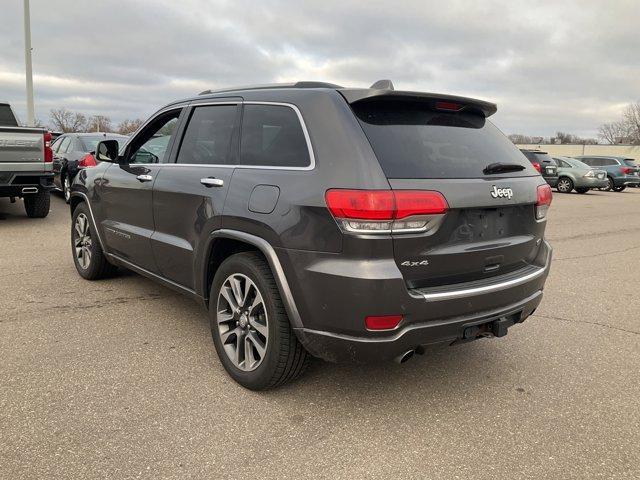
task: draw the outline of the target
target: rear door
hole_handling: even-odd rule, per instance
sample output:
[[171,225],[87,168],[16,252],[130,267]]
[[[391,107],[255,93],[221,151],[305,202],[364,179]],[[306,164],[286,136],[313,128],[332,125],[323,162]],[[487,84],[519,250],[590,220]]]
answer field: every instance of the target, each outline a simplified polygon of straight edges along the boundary
[[195,289],[195,265],[199,265],[205,253],[203,249],[210,232],[222,227],[221,216],[236,161],[238,126],[241,100],[232,98],[212,103],[192,105],[187,114],[188,119],[179,143],[174,163],[167,164],[157,179],[154,188],[153,214],[155,221],[155,232],[152,237],[152,248],[161,275],[189,289]]
[[[442,192],[450,208],[444,215],[418,219],[410,225],[423,231],[403,231],[394,229],[392,233],[395,259],[410,289],[479,280],[525,268],[531,265],[538,253],[544,230],[544,222],[536,221],[534,207],[537,197],[537,186],[543,183],[538,173],[527,159],[500,131],[481,115],[473,113],[438,111],[423,103],[410,104],[387,101],[370,101],[352,105],[393,190],[428,190]],[[516,166],[510,173],[486,174],[482,171],[489,165],[497,162]],[[418,220],[422,220],[425,227],[420,227]]]
[[157,114],[130,142],[123,153],[123,161],[119,164],[111,164],[104,173],[99,189],[101,196],[102,220],[101,224],[108,251],[117,255],[122,259],[150,272],[158,272],[151,246],[151,236],[154,230],[152,191],[153,185],[169,154],[182,111],[181,106]]

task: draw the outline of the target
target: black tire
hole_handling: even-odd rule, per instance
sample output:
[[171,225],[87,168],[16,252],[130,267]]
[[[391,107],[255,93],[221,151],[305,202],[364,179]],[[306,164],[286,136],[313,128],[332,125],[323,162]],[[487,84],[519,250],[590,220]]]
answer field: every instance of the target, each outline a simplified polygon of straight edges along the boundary
[[48,215],[50,208],[50,192],[46,190],[39,190],[38,193],[25,195],[24,198],[24,205],[27,216],[31,218],[43,218]]
[[583,194],[587,193],[590,189],[591,188],[579,187],[575,189],[577,193],[582,194]]
[[[301,345],[292,329],[276,283],[268,264],[262,255],[256,252],[245,252],[233,255],[226,259],[218,269],[212,282],[209,300],[210,324],[214,344],[220,360],[228,374],[239,384],[251,390],[267,390],[281,385],[293,380],[302,374],[308,366],[311,357]],[[218,313],[220,292],[224,284],[233,275],[239,275],[250,279],[259,292],[263,300],[262,304],[267,317],[266,328],[268,335],[265,344],[265,352],[259,364],[254,370],[248,371],[242,369],[234,363],[224,345],[222,340],[217,317]],[[234,341],[243,341],[236,336]],[[234,342],[227,341],[227,347]],[[228,339],[234,339],[233,333]]]
[[563,193],[569,193],[573,190],[574,186],[573,182],[570,178],[566,177],[560,177],[556,188],[558,192]]
[[[109,277],[115,274],[117,267],[109,263],[106,258],[94,230],[90,212],[85,203],[80,203],[73,212],[71,227],[71,246],[74,263],[79,274],[84,278],[88,280],[96,280]],[[80,233],[77,226],[78,218],[82,215],[87,223],[87,228],[85,237],[89,237],[90,242],[79,242]],[[84,257],[89,259],[87,264],[83,265],[81,260],[78,255],[77,248],[85,248],[82,254],[88,256]],[[81,247],[76,247],[79,243],[83,243]],[[88,250],[90,255],[86,255]]]
[[626,188],[626,186],[621,186],[617,187],[613,187],[613,191],[617,192],[621,192],[625,190]]

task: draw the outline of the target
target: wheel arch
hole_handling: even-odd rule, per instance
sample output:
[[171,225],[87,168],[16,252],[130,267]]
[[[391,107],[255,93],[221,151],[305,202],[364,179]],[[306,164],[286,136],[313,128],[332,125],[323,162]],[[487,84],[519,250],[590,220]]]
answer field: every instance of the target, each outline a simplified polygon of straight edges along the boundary
[[231,255],[246,251],[257,251],[263,255],[270,267],[289,318],[294,328],[302,327],[300,316],[282,266],[273,247],[264,239],[248,233],[229,229],[220,229],[211,233],[205,248],[206,256],[200,277],[202,286],[201,293],[207,307],[209,300],[209,290],[216,272],[223,261]]

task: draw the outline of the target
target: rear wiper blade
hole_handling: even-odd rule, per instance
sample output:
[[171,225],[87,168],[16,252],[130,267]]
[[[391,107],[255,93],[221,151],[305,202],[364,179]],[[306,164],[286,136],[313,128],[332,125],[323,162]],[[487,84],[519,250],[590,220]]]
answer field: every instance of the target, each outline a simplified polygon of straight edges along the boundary
[[486,166],[483,171],[484,174],[501,173],[520,171],[524,170],[526,167],[520,164],[501,163],[492,163]]

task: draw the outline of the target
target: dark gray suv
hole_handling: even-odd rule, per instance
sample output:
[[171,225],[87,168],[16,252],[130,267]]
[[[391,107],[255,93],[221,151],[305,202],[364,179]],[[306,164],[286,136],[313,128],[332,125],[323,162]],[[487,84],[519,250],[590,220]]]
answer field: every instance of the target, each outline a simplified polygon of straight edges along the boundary
[[98,167],[80,171],[71,189],[72,249],[77,272],[88,280],[112,275],[116,266],[126,267],[192,297],[208,307],[214,344],[227,373],[246,388],[266,390],[299,376],[312,356],[331,361],[406,360],[430,344],[463,342],[485,337],[506,335],[508,327],[525,320],[539,306],[552,252],[544,237],[547,210],[551,202],[551,189],[522,153],[486,118],[497,110],[494,104],[468,98],[397,90],[386,80],[364,90],[314,82],[203,92],[199,96],[167,105],[151,117],[120,151],[112,139],[97,146]]

